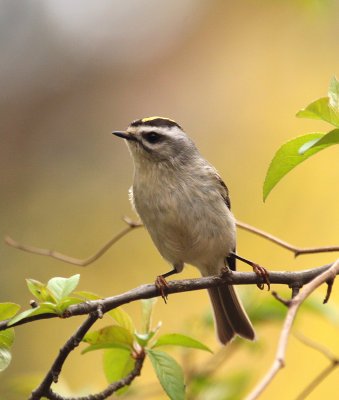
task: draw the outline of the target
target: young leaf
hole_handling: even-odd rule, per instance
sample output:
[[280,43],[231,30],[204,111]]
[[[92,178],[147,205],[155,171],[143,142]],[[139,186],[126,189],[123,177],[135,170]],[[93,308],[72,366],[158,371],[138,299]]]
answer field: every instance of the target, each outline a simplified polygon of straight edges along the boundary
[[330,123],[339,128],[339,106],[338,102],[339,92],[339,81],[334,76],[331,81],[328,93],[328,97],[324,97],[317,100],[308,105],[305,109],[300,110],[296,115],[297,117],[306,118],[320,119]]
[[17,313],[20,308],[20,306],[14,303],[0,303],[0,321],[8,319],[12,317]]
[[125,350],[131,352],[131,348],[126,345],[117,343],[107,343],[105,344],[96,344],[87,346],[84,350],[82,350],[81,354],[85,354],[92,351],[100,350],[105,349],[109,349],[116,348]]
[[123,327],[133,334],[135,330],[134,324],[129,314],[120,307],[119,307],[108,312],[107,314],[111,316],[116,322],[119,325]]
[[12,328],[8,328],[8,329],[1,331],[0,332],[0,346],[5,346],[9,348],[13,343],[14,339],[14,329]]
[[88,333],[84,336],[83,341],[90,344],[108,344],[112,343],[121,344],[125,345],[132,349],[133,345],[133,341],[134,339],[132,334],[126,329],[120,326],[111,325],[93,332]]
[[180,334],[166,334],[159,337],[152,347],[153,348],[166,345],[173,345],[186,347],[199,349],[207,351],[211,353],[213,353],[209,348],[202,343],[188,336]]
[[275,155],[269,166],[264,183],[263,190],[263,200],[265,201],[268,195],[278,182],[290,171],[296,166],[314,154],[323,149],[327,145],[312,147],[306,154],[302,155],[298,153],[299,149],[306,143],[312,140],[321,138],[325,135],[322,133],[311,133],[293,139],[282,145]]
[[10,363],[11,359],[11,354],[7,346],[0,346],[0,372],[7,368]]
[[147,353],[151,361],[152,365],[161,384],[163,388],[169,397],[173,400],[185,400],[185,389],[183,372],[179,364],[171,357],[167,354],[161,351],[157,350],[153,350],[147,349]]
[[318,146],[325,146],[322,148],[328,147],[335,144],[339,144],[339,129],[334,129],[326,134],[322,137],[317,139],[314,139],[306,143],[299,149],[298,153],[303,155],[306,152],[311,148]]
[[335,76],[334,76],[331,81],[329,89],[328,94],[330,101],[330,105],[334,108],[338,110],[339,110],[339,82]]
[[42,303],[41,305],[35,308],[24,311],[21,313],[15,316],[8,324],[8,326],[10,326],[25,318],[30,317],[41,314],[57,314],[56,307],[55,305],[50,303],[46,304],[47,303]]
[[[132,358],[130,352],[120,349],[110,349],[105,351],[103,360],[104,370],[106,378],[109,383],[118,381],[126,376],[127,374],[133,370],[135,363],[135,359]],[[128,390],[129,386],[125,386],[114,393],[117,395],[120,395],[124,393]]]
[[143,347],[145,347],[153,336],[154,336],[155,332],[151,331],[151,332],[143,334],[139,334],[138,332],[135,332],[135,336],[138,343]]
[[142,306],[142,333],[148,333],[150,332],[152,313],[153,307],[157,300],[157,298],[151,298],[149,299],[145,299],[141,300]]
[[33,295],[40,300],[44,302],[48,302],[55,303],[56,305],[57,300],[53,294],[46,286],[46,285],[36,280],[32,279],[26,279],[26,281],[28,288]]
[[68,307],[73,304],[83,303],[85,301],[83,300],[78,298],[72,297],[66,297],[58,303],[56,307],[58,314],[63,314]]
[[69,278],[56,277],[49,280],[47,284],[47,288],[54,294],[58,302],[59,302],[70,294],[75,288],[78,285],[80,277],[80,273],[75,275]]
[[86,299],[91,301],[96,300],[101,300],[99,299],[103,298],[91,292],[83,291],[78,291],[74,293],[77,295],[83,297]]
[[301,110],[295,115],[300,118],[304,118],[319,119],[328,122],[337,127],[339,127],[339,111],[331,106],[329,97],[325,97],[317,100],[308,105],[305,109]]

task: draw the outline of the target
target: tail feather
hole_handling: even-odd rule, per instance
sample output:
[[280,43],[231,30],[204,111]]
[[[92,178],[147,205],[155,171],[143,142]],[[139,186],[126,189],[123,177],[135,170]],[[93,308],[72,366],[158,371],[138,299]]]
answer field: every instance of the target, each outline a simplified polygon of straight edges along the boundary
[[235,335],[237,335],[250,340],[255,340],[256,337],[254,329],[241,303],[233,286],[229,286],[217,288],[211,288],[207,290],[209,294],[213,309],[216,328],[217,336],[221,344],[225,345],[232,340]]

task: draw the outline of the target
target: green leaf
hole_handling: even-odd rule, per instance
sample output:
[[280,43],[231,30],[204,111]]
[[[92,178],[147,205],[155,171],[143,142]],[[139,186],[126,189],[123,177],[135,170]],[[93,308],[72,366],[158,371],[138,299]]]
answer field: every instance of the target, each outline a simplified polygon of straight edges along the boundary
[[120,307],[119,307],[108,312],[107,314],[111,316],[117,323],[119,325],[123,327],[133,334],[135,330],[135,327],[133,322],[129,314]]
[[157,300],[157,298],[152,298],[148,299],[145,299],[141,300],[142,308],[142,333],[149,333],[150,331],[153,307]]
[[44,302],[47,301],[47,302],[56,303],[57,301],[53,294],[46,286],[46,285],[36,280],[32,279],[26,279],[26,282],[29,289],[34,296],[40,300]]
[[329,97],[324,97],[315,101],[310,104],[304,109],[301,110],[295,115],[300,118],[304,118],[319,119],[328,122],[337,127],[339,127],[339,110],[331,106]]
[[78,285],[80,277],[80,273],[75,275],[69,278],[56,277],[49,280],[47,284],[47,288],[52,291],[52,292],[55,296],[58,302],[59,302],[70,294],[75,288]]
[[322,133],[310,133],[291,140],[282,145],[275,155],[269,166],[264,183],[263,190],[263,200],[265,201],[268,195],[278,182],[290,171],[299,164],[314,154],[315,154],[327,146],[326,145],[313,147],[304,155],[298,153],[299,149],[306,143],[315,139],[321,138],[325,135]]
[[335,76],[334,75],[331,81],[329,89],[328,94],[330,101],[330,105],[334,108],[338,110],[339,108],[339,82]]
[[57,308],[58,314],[63,314],[68,307],[73,304],[77,304],[82,303],[85,301],[83,300],[78,298],[72,297],[65,297],[64,299],[60,301],[61,302],[57,304]]
[[10,363],[12,356],[11,358],[11,354],[7,346],[0,346],[0,372],[7,368]]
[[94,351],[105,349],[109,349],[116,348],[123,349],[130,352],[132,350],[127,345],[116,343],[106,343],[104,344],[96,344],[87,346],[84,350],[82,350],[81,354],[85,354],[89,352]]
[[161,336],[160,336],[157,340],[152,347],[153,348],[166,345],[173,345],[186,347],[199,349],[207,351],[211,353],[213,353],[209,348],[202,343],[188,336],[180,334],[165,334]]
[[161,351],[157,350],[153,350],[147,349],[147,353],[151,361],[152,365],[161,384],[163,388],[169,397],[173,400],[185,400],[185,389],[183,372],[179,364],[171,357],[167,354]]
[[[133,370],[135,363],[135,359],[132,358],[130,352],[120,349],[110,349],[105,351],[103,360],[104,370],[106,378],[109,383],[115,382],[125,377],[130,372]],[[117,395],[120,395],[124,393],[128,390],[129,386],[125,386],[114,393]]]
[[8,319],[12,317],[17,313],[20,308],[21,307],[17,304],[13,303],[0,303],[0,320],[4,320]]
[[0,332],[0,346],[5,346],[9,348],[13,343],[14,339],[14,329],[12,328],[8,328],[8,329],[1,331]]
[[153,336],[154,336],[155,332],[151,332],[143,334],[138,334],[140,333],[135,332],[135,336],[138,343],[143,347],[145,347]]
[[339,144],[339,129],[334,129],[326,134],[322,137],[317,139],[314,139],[306,143],[302,146],[300,148],[298,152],[298,153],[303,155],[306,152],[311,148],[318,146],[325,146],[322,148],[325,148],[335,144]]
[[8,324],[8,326],[10,326],[22,320],[22,319],[30,317],[41,314],[48,314],[52,313],[53,314],[57,314],[56,307],[55,305],[50,303],[46,304],[47,303],[41,303],[38,307],[28,310],[24,311],[21,313],[15,316]]
[[125,345],[131,348],[133,347],[133,341],[134,339],[132,334],[126,329],[120,326],[111,325],[96,331],[88,333],[84,336],[83,341],[90,344],[108,344],[112,343],[121,344]]
[[91,292],[83,291],[78,291],[74,293],[77,295],[83,297],[88,300],[92,301],[95,300],[99,300],[103,298]]

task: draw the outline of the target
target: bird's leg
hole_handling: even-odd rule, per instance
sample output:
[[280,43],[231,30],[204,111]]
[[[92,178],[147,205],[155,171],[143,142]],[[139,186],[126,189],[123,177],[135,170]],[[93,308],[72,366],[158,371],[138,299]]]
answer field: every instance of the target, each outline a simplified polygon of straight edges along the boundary
[[161,275],[157,276],[156,281],[155,279],[155,284],[160,291],[161,292],[161,296],[166,304],[167,302],[167,300],[168,294],[166,293],[169,286],[165,278],[174,274],[178,273],[177,269],[174,266],[173,270],[170,271]]
[[[256,274],[262,277],[267,285],[268,286],[268,290],[270,290],[270,285],[269,272],[263,267],[256,263],[246,259],[240,256],[233,252],[232,253],[231,251],[229,256],[237,259],[251,266]],[[264,283],[259,283],[257,284],[258,288],[262,290],[264,287]]]

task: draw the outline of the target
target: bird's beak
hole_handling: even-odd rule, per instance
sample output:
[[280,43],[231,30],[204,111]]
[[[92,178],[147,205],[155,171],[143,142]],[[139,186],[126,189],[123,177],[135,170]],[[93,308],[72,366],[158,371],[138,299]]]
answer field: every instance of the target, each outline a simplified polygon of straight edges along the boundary
[[135,136],[127,132],[121,131],[113,131],[112,133],[117,136],[127,140],[134,140],[134,141],[136,140]]

